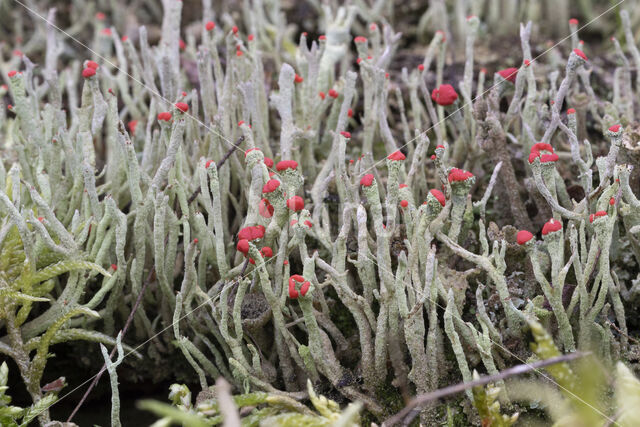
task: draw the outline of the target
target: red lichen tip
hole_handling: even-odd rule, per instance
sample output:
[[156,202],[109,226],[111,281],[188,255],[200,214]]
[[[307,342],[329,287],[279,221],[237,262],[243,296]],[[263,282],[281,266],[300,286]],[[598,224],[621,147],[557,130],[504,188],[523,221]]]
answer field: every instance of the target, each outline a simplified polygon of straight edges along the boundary
[[138,124],[138,120],[132,120],[128,122],[128,127],[131,133],[131,134],[135,134],[135,131]]
[[270,193],[276,190],[280,185],[280,181],[279,181],[275,179],[270,179],[263,187],[262,192],[265,193]]
[[319,41],[323,41],[326,40],[326,36],[324,35],[320,35],[318,38]]
[[297,212],[303,209],[304,209],[304,200],[299,196],[293,196],[287,200],[287,207],[291,210]]
[[446,201],[444,194],[440,191],[436,189],[431,189],[429,192],[429,194],[433,196],[444,208]]
[[351,138],[351,133],[346,131],[341,131],[340,134],[341,135],[346,138],[349,139]]
[[272,168],[274,164],[274,162],[271,158],[267,157],[264,157],[264,163],[268,168]]
[[524,66],[526,67],[530,66],[531,63],[530,60],[526,59],[524,61]]
[[106,15],[102,12],[98,12],[95,14],[95,18],[99,21],[101,21],[105,20]]
[[233,26],[232,28],[232,32],[233,34],[237,34],[238,32],[238,28],[237,26]]
[[576,110],[573,108],[569,108],[567,111],[567,113],[568,115],[575,114]]
[[358,36],[354,38],[354,42],[357,43],[365,43],[367,42],[367,38],[363,36]]
[[375,31],[377,28],[377,27],[376,23],[371,23],[369,28],[370,28],[371,31]]
[[259,203],[259,213],[262,217],[267,218],[271,218],[273,215],[275,210],[268,200],[263,198]]
[[212,31],[215,27],[215,23],[211,21],[208,21],[205,25],[206,30],[208,31]]
[[404,183],[400,184],[399,185],[399,189],[406,188],[408,187],[408,185]]
[[238,232],[238,239],[240,240],[245,239],[250,241],[263,238],[265,231],[265,227],[261,225],[255,226],[249,226],[242,229]]
[[408,205],[409,204],[407,200],[401,200],[400,204],[402,208],[406,208]]
[[361,186],[367,187],[371,186],[374,180],[374,175],[372,174],[366,174],[361,178],[360,183]]
[[530,232],[526,230],[520,230],[517,234],[516,238],[518,245],[522,245],[528,242],[533,238],[533,234]]
[[579,22],[577,19],[573,18],[568,20],[570,25],[575,25],[577,26]]
[[609,129],[610,132],[616,133],[620,131],[621,127],[620,123],[615,125],[611,126]]
[[542,142],[540,142],[533,145],[531,152],[532,151],[536,150],[539,151],[545,151],[554,152],[554,150],[552,146],[550,144]]
[[462,182],[474,176],[472,173],[461,169],[456,168],[452,168],[449,173],[448,178],[449,183],[453,182]]
[[574,50],[573,48],[573,53],[574,53],[581,58],[586,61],[588,60],[587,56],[583,53],[583,51],[577,48],[575,48]]
[[43,222],[44,218],[41,216],[37,218],[39,222]]
[[303,283],[303,288],[305,284],[309,285],[309,282],[306,282],[303,276],[299,275],[292,275],[289,280],[289,288],[288,286],[289,297],[293,299],[297,299],[301,292],[303,296],[308,290],[309,286],[306,286],[303,294],[302,291],[302,286],[299,293],[296,289],[296,283]]
[[253,34],[249,34],[247,40],[250,42],[254,40],[254,36]]
[[542,154],[540,157],[540,162],[542,163],[555,162],[559,160],[559,158],[557,154],[553,153],[551,154]]
[[419,71],[424,71],[425,68],[423,64],[419,64],[417,68],[418,68]]
[[270,247],[266,246],[260,250],[260,251],[263,257],[269,258],[273,256],[273,251]]
[[615,198],[613,197],[611,197],[609,201],[609,203],[611,206],[615,205]]
[[300,75],[296,74],[295,73],[294,82],[297,83],[302,83],[304,79]]
[[309,220],[305,220],[304,223],[304,225],[310,228],[314,227],[313,226],[313,223]]
[[562,229],[562,222],[558,221],[553,218],[552,218],[547,222],[545,223],[542,229],[542,235],[546,235],[552,232],[554,232],[558,231]]
[[82,75],[84,79],[89,78],[95,75],[96,74],[96,70],[93,68],[87,67],[82,71]]
[[125,35],[121,37],[121,41],[124,42],[126,42],[128,40],[128,36]]
[[390,154],[387,158],[388,159],[394,161],[401,161],[406,159],[406,157],[402,152],[398,150]]
[[117,271],[117,265],[115,264],[111,264],[111,268],[112,270]]
[[443,145],[438,145],[437,144],[436,149],[445,149],[445,146]]
[[7,73],[7,74],[9,78],[10,78],[14,77],[17,73],[17,71],[13,70],[12,70]]
[[431,160],[435,160],[436,159],[436,155],[434,154],[430,156]]
[[594,220],[599,217],[607,216],[607,212],[605,211],[598,211],[594,214],[590,214],[589,219],[590,223],[593,223]]
[[213,160],[208,160],[205,164],[205,169],[208,169],[211,165],[212,163],[213,165]]
[[110,28],[104,28],[103,30],[102,28],[101,34],[105,36],[111,36],[112,34],[112,32]]
[[282,160],[276,164],[276,170],[279,171],[283,171],[289,169],[296,170],[298,166],[297,162],[293,160]]
[[236,247],[238,251],[242,253],[246,256],[249,250],[249,241],[246,239],[242,239],[240,240],[239,240]]
[[352,109],[348,109],[348,110],[347,114],[349,118],[352,118],[353,116],[353,111]]
[[189,107],[187,103],[181,102],[177,102],[175,105],[176,108],[182,112],[185,113],[189,110]]
[[458,99],[458,95],[454,89],[450,84],[442,84],[437,88],[432,91],[431,97],[433,101],[442,106],[448,106],[454,103]]
[[86,67],[91,68],[95,70],[96,70],[99,68],[99,64],[92,60],[88,60],[86,63]]
[[497,72],[502,78],[515,84],[517,76],[518,70],[518,69],[514,67],[504,69]]
[[326,96],[326,95],[323,91],[319,91],[318,95],[319,95],[322,100],[324,100]]
[[172,114],[169,112],[160,112],[162,113],[158,113],[157,118],[160,121],[170,121],[172,117]]
[[303,296],[305,296],[308,291],[310,287],[310,282],[306,281],[302,284],[302,285],[300,289],[300,294]]
[[339,95],[339,94],[336,90],[332,89],[331,88],[328,92],[328,94],[331,98],[336,99]]

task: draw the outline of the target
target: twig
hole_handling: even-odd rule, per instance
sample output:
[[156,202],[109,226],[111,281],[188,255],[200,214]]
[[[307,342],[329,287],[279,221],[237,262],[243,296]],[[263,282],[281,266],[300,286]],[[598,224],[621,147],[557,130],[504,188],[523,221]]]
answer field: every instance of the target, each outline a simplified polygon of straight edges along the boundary
[[639,340],[627,334],[619,328],[612,322],[610,321],[606,321],[605,324],[614,329],[619,333],[627,338],[631,341],[635,342],[636,344],[640,344]]
[[244,140],[244,136],[240,136],[236,141],[234,144],[227,152],[220,162],[216,165],[218,169],[224,165],[224,164],[231,155],[240,145]]
[[484,385],[502,380],[508,377],[518,375],[535,370],[536,371],[540,368],[559,363],[571,361],[592,354],[589,352],[575,352],[543,360],[529,364],[521,364],[505,370],[497,374],[493,375],[484,376],[476,380],[461,383],[433,391],[429,393],[419,395],[412,399],[403,410],[383,422],[382,426],[390,426],[399,424],[414,408],[434,400],[440,399],[449,395],[458,393],[473,387]]

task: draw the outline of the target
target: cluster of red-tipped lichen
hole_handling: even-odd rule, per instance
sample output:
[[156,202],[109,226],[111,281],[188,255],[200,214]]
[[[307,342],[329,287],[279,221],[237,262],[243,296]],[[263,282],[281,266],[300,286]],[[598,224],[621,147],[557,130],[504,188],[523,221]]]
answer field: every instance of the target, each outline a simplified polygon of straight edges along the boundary
[[[288,289],[289,297],[296,300],[299,296],[305,296],[308,291],[310,287],[310,282],[306,281],[304,277],[296,274],[297,275],[292,275],[289,279],[289,285]],[[300,285],[300,290],[296,289],[297,285]]]
[[547,143],[540,142],[535,144],[531,149],[530,154],[528,158],[529,163],[533,163],[537,158],[542,163],[556,162],[559,158],[551,145]]
[[452,168],[449,172],[448,176],[448,180],[450,183],[457,182],[464,182],[473,177],[474,175],[470,172],[460,169],[456,168]]

